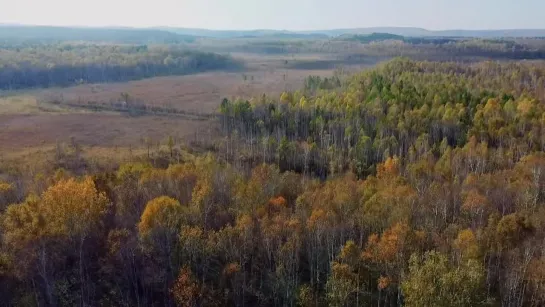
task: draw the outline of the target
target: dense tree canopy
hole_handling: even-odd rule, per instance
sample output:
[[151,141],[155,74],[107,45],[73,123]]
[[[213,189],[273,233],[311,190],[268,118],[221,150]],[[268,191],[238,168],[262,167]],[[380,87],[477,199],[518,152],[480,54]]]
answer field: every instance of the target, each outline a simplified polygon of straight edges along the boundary
[[545,123],[544,67],[542,63],[485,63],[471,64],[424,62],[399,59],[349,78],[308,79],[306,89],[276,97],[261,96],[249,101],[224,99],[220,106],[223,135],[214,152],[180,161],[173,158],[172,149],[158,159],[144,158],[79,178],[70,178],[70,170],[24,181],[13,174],[0,184],[0,276],[2,301],[12,305],[201,306],[541,306],[545,303],[545,252],[542,245],[545,239],[545,161],[543,131]]

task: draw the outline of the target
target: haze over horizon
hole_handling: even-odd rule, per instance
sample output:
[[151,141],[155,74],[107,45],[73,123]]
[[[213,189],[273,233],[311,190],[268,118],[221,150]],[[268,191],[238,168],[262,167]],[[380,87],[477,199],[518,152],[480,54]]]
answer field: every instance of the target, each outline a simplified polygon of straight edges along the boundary
[[414,27],[432,30],[447,30],[452,29],[471,30],[524,29],[545,29],[545,19],[541,16],[545,8],[545,1],[537,0],[482,0],[477,3],[470,0],[449,1],[445,0],[416,0],[412,1],[388,0],[379,2],[368,0],[339,0],[334,2],[323,0],[303,0],[299,1],[279,0],[233,0],[229,1],[215,0],[185,0],[181,2],[174,0],[156,0],[152,3],[123,0],[96,0],[92,2],[80,2],[65,0],[40,1],[36,0],[0,0],[0,24],[107,27],[167,27],[196,28],[220,30],[238,30],[271,29],[296,31],[353,28],[382,27]]

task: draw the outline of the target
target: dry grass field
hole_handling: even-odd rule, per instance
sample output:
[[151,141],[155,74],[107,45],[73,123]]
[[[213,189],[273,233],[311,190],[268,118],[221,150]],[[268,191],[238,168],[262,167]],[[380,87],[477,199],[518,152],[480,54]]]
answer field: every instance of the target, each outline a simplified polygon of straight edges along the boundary
[[93,146],[136,146],[140,144],[142,139],[148,137],[154,140],[158,140],[171,136],[183,139],[193,137],[197,129],[206,127],[206,123],[198,121],[164,117],[151,116],[131,117],[119,114],[91,113],[80,114],[76,113],[57,114],[51,113],[19,115],[0,115],[0,146],[4,149],[13,149],[54,144],[58,142],[66,142],[73,138],[78,142],[84,145]]
[[[97,84],[87,84],[65,88],[36,89],[18,92],[1,93],[0,100],[0,156],[6,157],[25,156],[31,158],[38,152],[53,150],[58,143],[76,141],[89,152],[96,152],[98,148],[131,148],[135,150],[144,148],[143,139],[150,139],[157,143],[163,142],[168,136],[172,136],[180,143],[188,143],[198,138],[209,137],[214,133],[212,120],[197,120],[183,117],[150,115],[134,116],[113,112],[95,112],[84,109],[44,103],[52,99],[85,104],[89,102],[104,103],[119,101],[123,93],[127,93],[130,98],[148,105],[173,108],[190,113],[210,114],[215,112],[224,97],[232,98],[236,97],[249,98],[264,94],[278,96],[284,91],[292,91],[301,88],[306,77],[310,75],[331,76],[334,69],[293,69],[288,67],[293,58],[288,56],[272,57],[238,54],[245,59],[247,70],[238,72],[211,72],[192,75],[161,77],[121,83]],[[307,56],[304,61],[318,60],[317,56]]]
[[61,98],[66,101],[75,101],[86,102],[90,101],[105,102],[119,100],[122,93],[127,93],[132,98],[143,102],[148,105],[155,105],[175,108],[189,111],[202,112],[212,112],[218,108],[220,100],[226,97],[237,97],[248,98],[265,93],[272,95],[279,95],[284,91],[298,90],[302,85],[305,77],[311,74],[316,75],[327,76],[333,73],[329,70],[283,70],[258,70],[233,73],[229,72],[213,72],[194,75],[161,77],[122,83],[98,84],[89,84],[61,89],[48,89],[32,91],[33,96],[47,99],[48,97]]

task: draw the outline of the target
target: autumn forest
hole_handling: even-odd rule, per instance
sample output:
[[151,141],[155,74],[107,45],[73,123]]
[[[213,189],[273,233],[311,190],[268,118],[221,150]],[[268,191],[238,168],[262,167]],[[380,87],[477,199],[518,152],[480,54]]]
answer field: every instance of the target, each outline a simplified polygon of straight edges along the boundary
[[[481,59],[482,51],[468,60],[438,45],[429,52],[441,57],[450,52],[453,58],[431,61],[416,56],[397,57],[370,68],[348,73],[337,70],[327,76],[309,75],[298,90],[244,97],[226,97],[218,100],[215,113],[207,115],[207,125],[218,129],[213,137],[196,137],[192,145],[182,148],[172,136],[164,135],[158,148],[146,138],[143,152],[123,162],[90,165],[76,139],[54,148],[57,163],[47,171],[26,172],[12,165],[0,171],[0,305],[5,306],[395,306],[545,306],[545,63],[541,60]],[[75,45],[59,51],[58,45],[1,50],[0,73],[0,88],[11,89],[72,85],[85,78],[85,82],[124,81],[162,75],[185,74],[240,65],[230,57],[175,47],[120,47]],[[108,52],[110,64],[93,64],[101,57]],[[373,44],[367,47],[394,50],[401,47]],[[460,53],[472,53],[460,46]]]

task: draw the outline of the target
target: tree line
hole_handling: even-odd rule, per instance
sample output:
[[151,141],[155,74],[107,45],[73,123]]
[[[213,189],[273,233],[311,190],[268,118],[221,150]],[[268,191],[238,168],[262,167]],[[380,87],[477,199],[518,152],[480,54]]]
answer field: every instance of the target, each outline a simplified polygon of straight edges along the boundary
[[453,61],[481,61],[485,59],[545,59],[545,38],[515,38],[493,39],[474,38],[424,37],[406,37],[384,33],[374,33],[369,35],[342,35],[338,37],[328,39],[316,38],[289,38],[269,37],[226,39],[217,40],[205,39],[194,42],[193,45],[203,50],[219,52],[240,52],[262,54],[280,54],[293,55],[309,53],[327,54],[340,59],[347,56],[356,57],[370,57],[387,58],[403,56],[418,60]]
[[213,53],[194,51],[174,45],[123,45],[85,44],[66,44],[32,44],[24,46],[15,46],[0,48],[0,88],[4,90],[56,86],[67,86],[84,83],[115,82],[133,80],[158,76],[190,74],[203,71],[236,68],[239,64],[230,57]]

